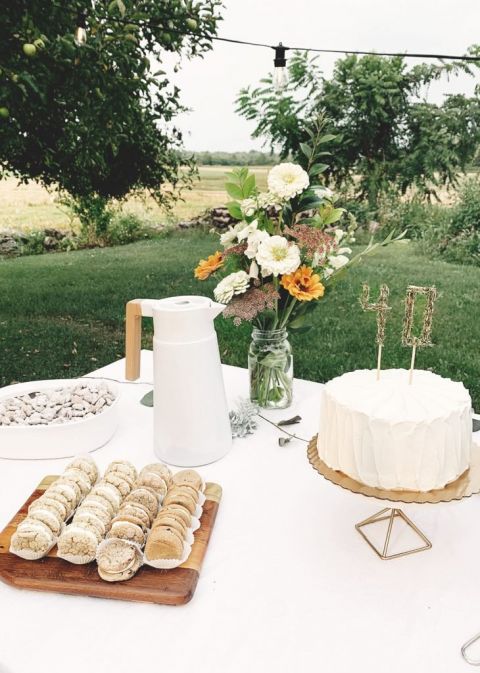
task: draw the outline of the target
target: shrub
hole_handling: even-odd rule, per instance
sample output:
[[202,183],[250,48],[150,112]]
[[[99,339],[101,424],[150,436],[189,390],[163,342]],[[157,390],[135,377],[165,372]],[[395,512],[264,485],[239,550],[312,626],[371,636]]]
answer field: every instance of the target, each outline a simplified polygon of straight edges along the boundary
[[153,228],[148,226],[136,215],[132,213],[119,213],[112,218],[110,222],[105,236],[106,242],[110,245],[122,245],[144,238],[149,238],[153,233]]
[[480,180],[476,177],[470,177],[461,188],[458,203],[455,207],[451,225],[451,233],[455,235],[468,232],[480,232]]

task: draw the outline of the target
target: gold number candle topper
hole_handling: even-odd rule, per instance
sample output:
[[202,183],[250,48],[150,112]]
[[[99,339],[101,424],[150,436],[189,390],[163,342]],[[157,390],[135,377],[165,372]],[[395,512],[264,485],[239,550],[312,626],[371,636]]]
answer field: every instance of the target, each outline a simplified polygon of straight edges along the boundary
[[391,308],[388,304],[389,290],[388,286],[384,284],[381,285],[378,299],[375,303],[370,302],[370,288],[368,284],[364,283],[362,287],[362,295],[360,299],[360,303],[364,311],[373,311],[377,313],[377,327],[376,342],[378,346],[377,369],[377,381],[380,377],[382,350],[385,338],[385,331],[388,312]]
[[[419,347],[432,346],[431,336],[434,306],[435,301],[437,297],[437,291],[435,286],[425,287],[410,285],[407,289],[405,305],[405,314],[403,326],[402,341],[402,345],[412,347],[412,354],[409,378],[409,383],[412,383],[413,371],[415,362],[416,348]],[[413,329],[415,305],[416,296],[420,294],[426,296],[426,303],[423,315],[423,322],[421,331],[419,336],[413,335]]]

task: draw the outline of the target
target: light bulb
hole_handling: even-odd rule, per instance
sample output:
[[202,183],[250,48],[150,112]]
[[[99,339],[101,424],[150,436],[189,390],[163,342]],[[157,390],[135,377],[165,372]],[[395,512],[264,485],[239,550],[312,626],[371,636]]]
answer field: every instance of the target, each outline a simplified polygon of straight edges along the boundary
[[273,84],[276,91],[281,91],[286,85],[288,81],[288,77],[286,65],[286,57],[285,55],[288,47],[286,47],[280,42],[277,46],[273,47],[275,51],[274,65]]
[[78,13],[75,31],[74,32],[74,41],[77,46],[81,47],[85,45],[87,41],[86,20],[87,14],[86,9]]
[[81,26],[77,26],[75,29],[74,36],[74,41],[76,45],[80,47],[85,45],[87,41],[87,33],[85,28]]
[[288,76],[286,67],[275,67],[273,77],[273,85],[276,91],[282,91],[288,83]]

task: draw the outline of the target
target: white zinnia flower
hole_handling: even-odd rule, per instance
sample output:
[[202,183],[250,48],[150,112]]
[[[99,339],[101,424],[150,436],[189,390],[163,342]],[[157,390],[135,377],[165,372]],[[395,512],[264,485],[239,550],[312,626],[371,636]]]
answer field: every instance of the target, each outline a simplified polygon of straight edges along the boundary
[[350,260],[347,256],[342,254],[337,254],[339,255],[335,255],[329,256],[329,263],[331,267],[335,270],[337,270],[341,268],[347,264]]
[[258,204],[260,208],[266,208],[274,206],[279,207],[280,205],[278,196],[270,192],[263,192],[258,195],[257,200],[258,198]]
[[318,198],[332,200],[333,196],[333,192],[330,188],[326,187],[318,186],[314,186],[313,190]]
[[272,168],[268,175],[267,179],[269,191],[282,200],[290,199],[304,191],[309,185],[309,178],[307,173],[299,165],[291,163],[283,163]]
[[253,220],[251,223],[247,224],[246,222],[242,222],[242,228],[239,229],[237,235],[239,243],[240,242],[248,238],[251,234],[257,230],[258,224],[257,220]]
[[245,222],[240,222],[233,226],[229,226],[228,230],[221,234],[220,239],[220,243],[225,247],[229,247],[237,242],[237,236],[239,231],[245,226]]
[[255,213],[257,206],[255,199],[251,198],[246,198],[248,199],[243,199],[240,203],[241,210],[244,217],[250,217]]
[[262,276],[272,275],[277,276],[294,272],[300,265],[300,251],[297,245],[293,243],[289,243],[287,239],[281,236],[275,235],[261,242],[258,248],[256,259],[261,268]]
[[250,279],[248,274],[244,270],[232,273],[222,279],[214,290],[214,294],[216,301],[225,304],[231,301],[234,295],[242,294],[246,292],[249,286]]
[[252,259],[256,257],[260,243],[261,243],[269,239],[269,235],[266,231],[257,229],[248,236],[247,241],[248,246],[245,251],[245,255],[250,259]]

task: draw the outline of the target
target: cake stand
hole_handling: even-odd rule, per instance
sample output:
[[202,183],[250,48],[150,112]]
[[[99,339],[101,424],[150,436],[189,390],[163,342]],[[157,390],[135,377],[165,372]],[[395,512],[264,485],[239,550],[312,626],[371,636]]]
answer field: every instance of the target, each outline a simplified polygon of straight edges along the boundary
[[[457,479],[441,489],[424,492],[380,489],[368,486],[359,482],[344,474],[329,467],[319,456],[317,446],[317,434],[309,442],[307,456],[313,468],[327,480],[351,492],[395,503],[428,503],[433,504],[458,500],[480,492],[480,446],[473,443],[472,448],[471,466]],[[355,528],[379,557],[383,560],[388,560],[427,550],[433,546],[422,531],[397,507],[386,507],[370,517],[356,524]],[[400,519],[414,532],[421,542],[419,545],[398,553],[389,553],[389,546],[394,522]],[[388,520],[385,539],[383,545],[377,546],[367,535],[364,529],[371,525]]]

